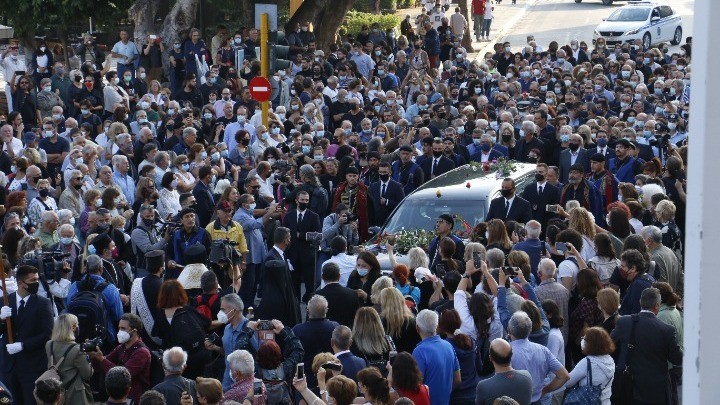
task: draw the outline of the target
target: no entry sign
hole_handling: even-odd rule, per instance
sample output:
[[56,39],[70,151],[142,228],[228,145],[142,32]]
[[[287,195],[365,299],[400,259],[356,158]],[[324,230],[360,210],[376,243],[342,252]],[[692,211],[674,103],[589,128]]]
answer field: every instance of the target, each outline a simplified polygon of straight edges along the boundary
[[270,83],[268,79],[264,77],[260,76],[255,76],[249,83],[250,92],[253,99],[259,102],[264,102],[269,101],[272,92],[272,88]]

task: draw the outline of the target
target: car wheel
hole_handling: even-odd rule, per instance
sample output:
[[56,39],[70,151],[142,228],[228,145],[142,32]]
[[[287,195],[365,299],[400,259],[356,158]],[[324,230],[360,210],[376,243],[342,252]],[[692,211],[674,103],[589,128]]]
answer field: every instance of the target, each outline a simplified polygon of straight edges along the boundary
[[682,37],[682,29],[681,27],[677,27],[674,34],[673,39],[670,43],[672,44],[670,45],[678,45],[681,43]]
[[609,6],[613,4],[613,0],[602,0],[602,3],[607,6]]
[[650,33],[645,33],[642,40],[644,48],[645,49],[649,49],[651,45],[651,37]]

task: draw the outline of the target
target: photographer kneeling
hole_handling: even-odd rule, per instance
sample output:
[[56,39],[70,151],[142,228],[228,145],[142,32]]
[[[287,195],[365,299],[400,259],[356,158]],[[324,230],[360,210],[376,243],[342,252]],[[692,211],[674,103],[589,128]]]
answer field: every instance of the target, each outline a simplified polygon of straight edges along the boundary
[[150,371],[151,353],[140,337],[140,333],[143,327],[142,321],[137,315],[125,313],[119,320],[117,338],[119,345],[105,357],[98,347],[93,351],[88,352],[95,368],[100,368],[106,373],[115,366],[124,366],[129,372],[131,376],[131,389],[127,397],[137,404],[142,393],[150,388]]

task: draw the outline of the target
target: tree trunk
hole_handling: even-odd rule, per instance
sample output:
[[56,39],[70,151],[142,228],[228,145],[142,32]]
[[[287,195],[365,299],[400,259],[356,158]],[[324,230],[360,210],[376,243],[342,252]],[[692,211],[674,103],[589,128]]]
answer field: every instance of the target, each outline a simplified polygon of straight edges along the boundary
[[149,33],[155,33],[155,27],[154,22],[159,6],[159,2],[155,0],[137,0],[128,10],[128,16],[134,23],[134,29],[133,38],[137,44],[142,44],[146,43],[146,38]]
[[357,0],[305,0],[293,16],[286,26],[286,33],[291,32],[296,23],[300,23],[304,21],[309,21],[313,23],[317,49],[327,49],[329,45],[335,42],[337,32],[347,13]]
[[458,0],[458,6],[460,9],[461,14],[465,17],[468,22],[465,28],[463,39],[461,44],[465,50],[469,53],[474,52],[472,44],[472,37],[471,27],[473,23],[472,15],[471,17],[470,12],[470,8],[468,4],[470,0]]
[[[241,17],[243,26],[254,27],[254,17],[255,19],[254,12],[254,7],[257,0],[243,0],[241,8]],[[259,29],[261,27],[255,27]]]
[[194,26],[197,10],[199,0],[177,0],[165,18],[160,33],[164,43],[168,44],[168,49],[176,41],[183,41],[187,36],[190,29]]

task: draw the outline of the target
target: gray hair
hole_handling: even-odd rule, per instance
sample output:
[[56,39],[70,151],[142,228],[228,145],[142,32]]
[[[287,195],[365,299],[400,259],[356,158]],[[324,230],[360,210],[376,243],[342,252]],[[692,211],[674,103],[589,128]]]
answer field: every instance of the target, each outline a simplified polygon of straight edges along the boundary
[[541,225],[538,221],[534,220],[530,220],[525,226],[525,229],[529,238],[535,239],[539,239],[542,229]]
[[151,205],[147,204],[143,204],[140,208],[139,213],[142,214],[146,212],[150,211],[154,213],[155,212],[155,208]]
[[197,131],[195,128],[191,127],[186,127],[188,128],[183,129],[182,133],[182,137],[183,139],[186,137],[197,133]]
[[112,158],[112,163],[114,169],[121,161],[128,161],[126,156],[124,155],[114,155]]
[[424,309],[417,314],[416,321],[416,325],[419,330],[422,334],[432,336],[436,334],[439,318],[437,312],[428,309]]
[[72,178],[79,177],[83,177],[83,175],[81,171],[76,169],[72,170],[71,169],[70,176]]
[[92,254],[87,257],[86,262],[87,268],[87,272],[93,274],[97,274],[102,268],[102,260],[98,255]]
[[40,222],[43,224],[50,221],[58,219],[58,221],[59,221],[57,213],[53,211],[43,211],[41,215],[41,217]]
[[128,142],[131,142],[131,136],[128,134],[124,133],[116,136],[115,143],[118,145],[123,145]]
[[153,158],[155,164],[158,165],[167,159],[169,160],[169,155],[167,152],[163,151],[160,151],[155,155],[154,160]]
[[188,356],[186,352],[180,347],[175,346],[163,352],[163,368],[169,373],[174,374],[178,374],[182,373],[186,365],[187,360]]
[[61,209],[57,211],[57,213],[58,219],[61,224],[65,221],[69,221],[73,216],[73,214],[71,210],[67,209]]
[[660,305],[661,301],[661,295],[659,289],[655,288],[647,288],[642,291],[640,299],[640,305],[643,310],[651,310]]
[[225,295],[221,298],[221,302],[225,302],[230,305],[238,309],[238,311],[243,312],[244,310],[244,304],[242,300],[239,296],[238,294],[233,293]]
[[231,370],[236,372],[244,376],[250,376],[254,375],[254,360],[252,355],[248,351],[244,350],[236,350],[228,355],[226,359]]
[[73,225],[68,224],[64,224],[60,226],[58,230],[58,235],[62,235],[63,233],[63,231],[68,231],[72,232],[73,236],[75,234],[75,230],[73,226]]
[[570,200],[566,202],[565,210],[569,213],[572,210],[581,206],[579,202],[576,200]]
[[641,234],[643,238],[648,239],[655,243],[662,243],[662,232],[659,227],[653,226],[646,226],[641,229]]
[[326,317],[328,309],[328,301],[324,296],[320,295],[314,295],[308,302],[307,307],[309,314],[309,318],[314,319],[321,319]]
[[547,258],[542,258],[538,264],[537,271],[547,277],[554,278],[556,274],[557,270],[555,262],[551,259]]
[[486,254],[486,258],[487,264],[489,269],[499,268],[503,266],[505,262],[505,255],[503,251],[497,248],[489,249]]
[[332,343],[336,346],[336,348],[342,351],[347,350],[351,347],[352,343],[352,332],[350,328],[344,325],[339,325],[333,330],[331,339]]
[[527,338],[530,334],[532,330],[532,322],[528,314],[522,311],[516,311],[512,316],[509,321],[508,326],[508,332],[516,339],[523,339]]

